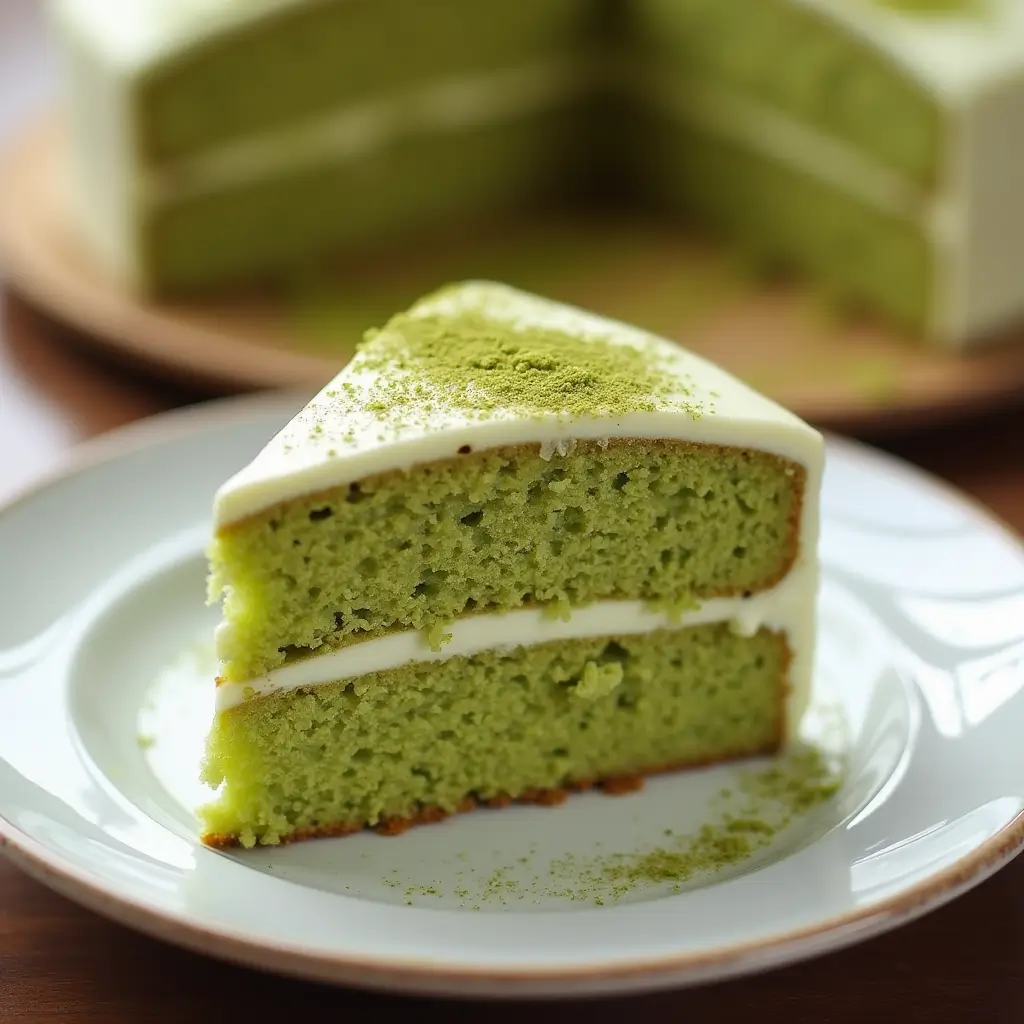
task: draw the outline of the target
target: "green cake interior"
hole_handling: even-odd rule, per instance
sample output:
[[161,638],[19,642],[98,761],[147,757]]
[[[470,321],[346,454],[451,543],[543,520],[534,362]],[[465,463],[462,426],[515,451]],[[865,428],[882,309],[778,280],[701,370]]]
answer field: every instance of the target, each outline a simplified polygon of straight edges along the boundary
[[231,183],[205,189],[156,210],[143,236],[145,263],[153,280],[180,293],[198,290],[213,280],[226,284],[260,277],[275,267],[299,265],[333,251],[378,246],[431,229],[447,218],[463,219],[563,200],[567,181],[582,182],[587,175],[584,156],[591,123],[586,100],[569,94],[539,111],[494,119],[453,130],[435,131],[426,126],[423,131],[399,135],[365,152],[333,160],[306,162],[241,186]]
[[805,471],[798,464],[754,450],[668,441],[581,442],[572,453],[542,458],[538,445],[486,450],[361,480],[343,488],[286,503],[220,532],[211,549],[212,593],[225,589],[224,614],[232,636],[222,674],[229,680],[245,681],[323,645],[337,646],[400,628],[440,632],[455,616],[543,604],[557,612],[603,599],[637,599],[670,603],[763,590],[783,577],[795,558]]
[[588,54],[601,18],[600,5],[587,0],[518,0],[514,3],[486,4],[473,0],[404,0],[322,2],[285,7],[223,37],[215,38],[151,69],[140,84],[135,107],[143,153],[150,158],[174,160],[213,145],[326,113],[345,105],[386,97],[442,80]]
[[808,275],[823,294],[850,308],[872,310],[900,327],[913,331],[927,330],[936,282],[936,255],[922,225],[909,216],[899,216],[742,143],[653,111],[634,110],[636,147],[648,156],[634,171],[638,187],[653,201],[660,201],[662,209],[675,210],[685,221],[729,240],[759,267]]
[[739,637],[724,623],[632,636],[616,636],[555,643],[407,667],[250,701],[218,716],[211,735],[203,778],[213,786],[225,784],[216,801],[200,811],[207,843],[274,844],[284,839],[357,830],[367,825],[399,826],[465,808],[469,802],[537,797],[570,784],[773,751],[780,745],[788,650],[784,637],[764,629],[751,637]]
[[514,4],[483,5],[472,0],[388,0],[384,3],[322,2],[288,7],[152,67],[140,83],[136,112],[142,149],[148,159],[176,159],[233,139],[268,130],[351,103],[393,95],[436,81],[554,60],[579,60],[633,47],[637,64],[683,67],[701,78],[753,96],[856,146],[883,163],[926,184],[934,179],[941,139],[941,112],[927,92],[880,55],[812,10],[774,0],[642,0],[623,5],[616,0],[520,0]]
[[774,107],[836,139],[843,140],[888,167],[926,186],[935,180],[942,141],[942,119],[935,99],[891,62],[857,39],[855,32],[838,32],[830,20],[800,5],[774,0],[638,0],[629,6],[637,59],[671,68],[681,68],[706,85],[726,88]]

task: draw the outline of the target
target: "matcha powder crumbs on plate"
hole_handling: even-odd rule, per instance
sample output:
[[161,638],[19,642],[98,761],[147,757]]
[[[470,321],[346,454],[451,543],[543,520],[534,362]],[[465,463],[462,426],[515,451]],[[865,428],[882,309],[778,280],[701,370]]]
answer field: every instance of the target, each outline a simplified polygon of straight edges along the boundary
[[431,316],[399,314],[382,330],[370,330],[360,348],[363,368],[388,371],[387,380],[371,396],[371,406],[381,410],[418,409],[431,400],[456,409],[477,408],[483,413],[500,408],[528,413],[615,414],[652,410],[670,399],[683,402],[693,417],[701,414],[699,402],[686,403],[687,390],[666,365],[659,369],[656,353],[629,344],[577,337],[559,330],[532,326],[525,330],[502,326],[484,312],[462,311],[455,315]]
[[670,886],[673,892],[680,892],[684,884],[699,876],[712,875],[730,867],[737,866],[768,846],[799,818],[834,796],[840,785],[840,772],[816,748],[803,748],[763,770],[740,773],[735,790],[722,790],[717,801],[722,807],[718,815],[691,834],[677,834],[666,828],[666,843],[654,849],[630,853],[611,853],[583,859],[569,857],[551,865],[552,876],[569,884],[563,895],[572,900],[588,900],[597,904],[614,903],[641,886]]
[[[815,747],[801,747],[760,770],[745,770],[731,774],[731,786],[720,790],[709,805],[706,823],[688,831],[663,828],[664,842],[655,847],[628,852],[604,851],[591,855],[562,857],[543,867],[535,864],[533,877],[522,873],[522,864],[533,860],[526,857],[484,873],[460,868],[458,882],[451,894],[433,885],[410,885],[405,890],[406,901],[413,904],[415,897],[455,897],[466,908],[549,901],[583,902],[598,906],[612,905],[637,892],[679,894],[688,883],[698,884],[712,880],[729,869],[738,869],[774,844],[782,834],[832,798],[841,787],[842,765]],[[397,879],[388,884],[402,885]]]

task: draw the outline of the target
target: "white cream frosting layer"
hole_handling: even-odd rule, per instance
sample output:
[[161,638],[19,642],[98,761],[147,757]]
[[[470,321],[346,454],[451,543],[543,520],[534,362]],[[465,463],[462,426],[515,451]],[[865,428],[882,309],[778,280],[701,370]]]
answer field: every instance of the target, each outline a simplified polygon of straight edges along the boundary
[[[631,347],[645,352],[658,370],[676,381],[675,393],[656,400],[654,409],[617,415],[526,414],[511,408],[489,409],[484,418],[472,409],[451,408],[442,389],[435,389],[433,411],[425,411],[431,396],[422,396],[424,410],[412,416],[406,409],[374,409],[371,395],[382,378],[369,364],[374,346],[359,354],[249,464],[220,488],[214,500],[214,525],[218,530],[285,500],[338,487],[365,477],[455,456],[463,446],[479,449],[508,445],[541,444],[544,457],[553,458],[577,441],[622,438],[665,439],[755,448],[791,459],[807,468],[804,550],[815,551],[817,525],[816,504],[823,454],[822,436],[800,419],[703,358],[639,329],[490,282],[473,282],[422,300],[406,314],[411,318],[475,311],[512,330],[562,329],[582,339]],[[391,371],[385,383],[402,379],[400,371]],[[413,377],[422,388],[430,389],[430,382]]]
[[146,208],[175,203],[205,192],[271,178],[299,167],[344,163],[377,153],[403,138],[418,134],[456,132],[547,109],[561,100],[584,92],[592,82],[593,70],[581,63],[556,60],[487,73],[438,80],[409,90],[351,104],[303,122],[228,143],[165,166],[142,169],[137,186],[139,203]]
[[411,630],[384,636],[304,658],[248,682],[223,683],[217,687],[216,708],[221,713],[252,699],[305,687],[352,679],[369,673],[399,668],[413,663],[442,661],[455,657],[467,657],[489,650],[510,650],[555,641],[607,636],[644,634],[665,628],[681,628],[726,621],[742,636],[753,636],[762,626],[786,633],[792,656],[786,711],[787,728],[794,729],[808,705],[813,667],[814,615],[806,597],[813,588],[813,568],[804,564],[773,589],[747,598],[712,599],[678,616],[650,609],[641,601],[603,601],[573,611],[567,620],[549,618],[541,609],[524,609],[501,614],[483,614],[464,617],[446,627],[452,638],[440,651],[433,651],[420,631]]
[[268,15],[290,7],[307,5],[311,0],[56,0],[51,5],[54,9],[56,22],[63,31],[72,33],[103,55],[109,64],[124,74],[134,75],[149,69],[193,46],[207,42],[240,26],[247,26]]

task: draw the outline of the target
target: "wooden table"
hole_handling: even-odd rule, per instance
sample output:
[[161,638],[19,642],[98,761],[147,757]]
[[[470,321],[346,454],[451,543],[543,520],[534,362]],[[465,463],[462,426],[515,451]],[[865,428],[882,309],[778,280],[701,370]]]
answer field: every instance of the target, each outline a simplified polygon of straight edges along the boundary
[[[473,1020],[485,1013],[497,1020],[513,1020],[526,1013],[540,1022],[584,1019],[595,1022],[626,1020],[709,1022],[777,1018],[791,1024],[834,1022],[885,1024],[890,1021],[1024,1023],[1024,856],[989,881],[947,907],[895,933],[841,953],[756,978],[677,993],[625,1000],[521,1006],[412,1001],[326,988],[252,973],[189,954],[140,936],[84,910],[28,879],[7,862],[0,862],[0,1022],[61,1020],[78,1024],[210,1020],[269,1020],[324,1012],[340,1019],[386,1012]],[[204,397],[177,391],[95,358],[71,337],[11,295],[0,294],[0,500],[51,466],[77,441],[151,413]],[[1024,410],[1016,413],[915,436],[871,438],[876,443],[939,474],[982,501],[1015,527],[1024,531]],[[0,0],[0,148],[19,118],[39,100],[49,79],[44,37],[35,0]]]

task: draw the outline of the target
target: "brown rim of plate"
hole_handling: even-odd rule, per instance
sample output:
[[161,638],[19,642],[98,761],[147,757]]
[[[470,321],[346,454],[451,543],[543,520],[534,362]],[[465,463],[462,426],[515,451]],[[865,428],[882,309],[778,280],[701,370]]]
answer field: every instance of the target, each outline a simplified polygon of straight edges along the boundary
[[[25,872],[58,893],[106,917],[158,939],[231,962],[301,978],[412,993],[455,994],[453,986],[465,982],[469,987],[456,994],[483,997],[500,988],[505,995],[537,996],[563,994],[575,983],[584,992],[670,987],[753,972],[843,948],[863,938],[882,933],[938,907],[983,881],[1024,849],[1024,809],[969,854],[936,875],[876,904],[778,935],[701,952],[574,968],[441,966],[425,958],[367,958],[321,954],[297,947],[254,942],[243,933],[199,926],[111,892],[87,871],[61,863],[60,856],[0,816],[0,848]],[[66,454],[62,464],[0,504],[1,516],[25,500],[91,468],[144,448],[151,440],[172,440],[236,418],[238,406],[256,415],[279,409],[285,415],[290,405],[304,400],[292,394],[236,397],[160,413],[83,442]],[[900,459],[880,453],[878,458],[895,464],[933,492],[971,507],[982,519],[1019,541],[1018,532],[968,495]],[[832,437],[828,442],[856,449],[867,447]]]

